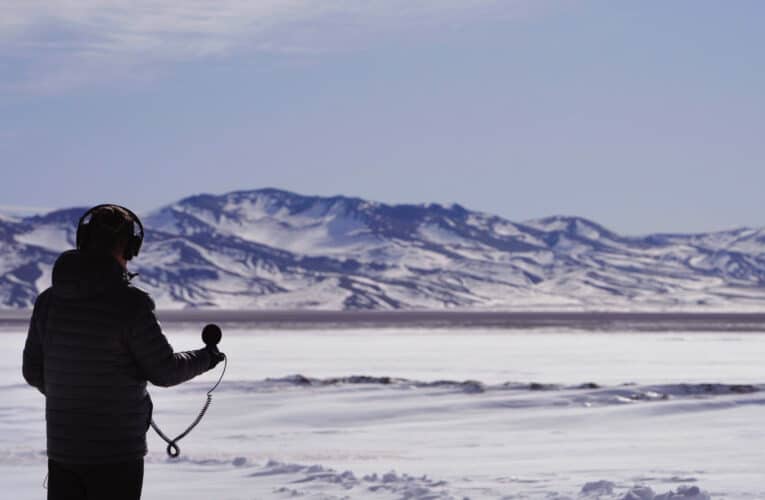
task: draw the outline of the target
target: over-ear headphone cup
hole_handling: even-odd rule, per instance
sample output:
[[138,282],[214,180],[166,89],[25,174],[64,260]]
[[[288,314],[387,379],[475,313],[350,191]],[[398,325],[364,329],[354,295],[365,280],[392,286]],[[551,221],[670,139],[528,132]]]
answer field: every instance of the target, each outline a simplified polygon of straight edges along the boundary
[[138,255],[137,244],[137,237],[132,236],[127,243],[123,254],[125,259],[129,260]]
[[138,255],[142,243],[143,231],[141,226],[137,226],[135,219],[132,224],[133,229],[126,245],[125,252],[125,258],[129,260]]

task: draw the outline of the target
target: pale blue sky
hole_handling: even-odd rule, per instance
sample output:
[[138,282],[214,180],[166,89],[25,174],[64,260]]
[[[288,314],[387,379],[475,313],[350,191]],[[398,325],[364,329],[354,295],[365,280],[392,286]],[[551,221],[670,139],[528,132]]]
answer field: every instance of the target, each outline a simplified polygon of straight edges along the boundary
[[0,7],[0,206],[58,207],[116,201],[143,212],[194,193],[272,187],[319,195],[345,194],[387,202],[455,202],[517,221],[557,214],[581,215],[624,233],[691,232],[744,226],[765,227],[765,55],[765,1],[368,0],[157,1],[74,0],[56,8],[25,0],[9,0]]

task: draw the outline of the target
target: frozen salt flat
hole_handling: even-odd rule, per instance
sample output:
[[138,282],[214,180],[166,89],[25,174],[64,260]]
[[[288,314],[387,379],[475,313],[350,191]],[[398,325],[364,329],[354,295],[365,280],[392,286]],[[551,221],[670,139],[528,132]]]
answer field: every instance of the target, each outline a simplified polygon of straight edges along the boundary
[[[166,459],[163,442],[151,432],[143,499],[304,499],[522,499],[595,498],[599,499],[765,499],[765,430],[763,426],[765,333],[607,333],[457,329],[276,330],[252,331],[227,327],[221,347],[231,357],[227,374],[204,421],[181,443],[181,460]],[[43,397],[23,383],[20,366],[24,332],[7,327],[2,332],[6,347],[0,354],[0,481],[8,499],[42,499],[45,473]],[[156,420],[166,433],[176,435],[192,421],[221,368],[185,385],[169,389],[152,388]],[[167,333],[176,350],[199,347],[199,329],[167,324]]]

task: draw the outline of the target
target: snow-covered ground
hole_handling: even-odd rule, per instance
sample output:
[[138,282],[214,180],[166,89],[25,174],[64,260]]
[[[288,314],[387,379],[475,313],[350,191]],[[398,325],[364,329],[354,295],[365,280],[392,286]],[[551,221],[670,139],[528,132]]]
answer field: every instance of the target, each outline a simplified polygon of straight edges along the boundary
[[[204,421],[181,443],[181,460],[166,459],[163,443],[151,433],[143,499],[324,499],[347,498],[394,499],[490,498],[727,499],[765,498],[765,427],[761,424],[765,402],[765,333],[606,333],[456,329],[432,330],[407,329],[256,331],[234,326],[225,329],[221,348],[231,357],[226,376]],[[23,383],[20,371],[24,332],[6,327],[0,333],[6,346],[0,353],[0,475],[4,499],[42,499],[45,473],[43,397]],[[152,388],[157,422],[168,434],[176,434],[192,421],[221,368],[190,383],[171,389]],[[177,350],[200,346],[198,327],[168,325],[168,335]]]

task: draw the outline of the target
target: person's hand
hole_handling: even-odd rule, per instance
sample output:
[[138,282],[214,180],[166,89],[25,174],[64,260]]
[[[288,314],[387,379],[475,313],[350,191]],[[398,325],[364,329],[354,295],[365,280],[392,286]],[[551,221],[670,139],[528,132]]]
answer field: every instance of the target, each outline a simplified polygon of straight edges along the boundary
[[216,345],[206,345],[206,349],[210,355],[211,359],[209,369],[213,369],[218,364],[225,359],[225,354],[221,353],[218,349]]

